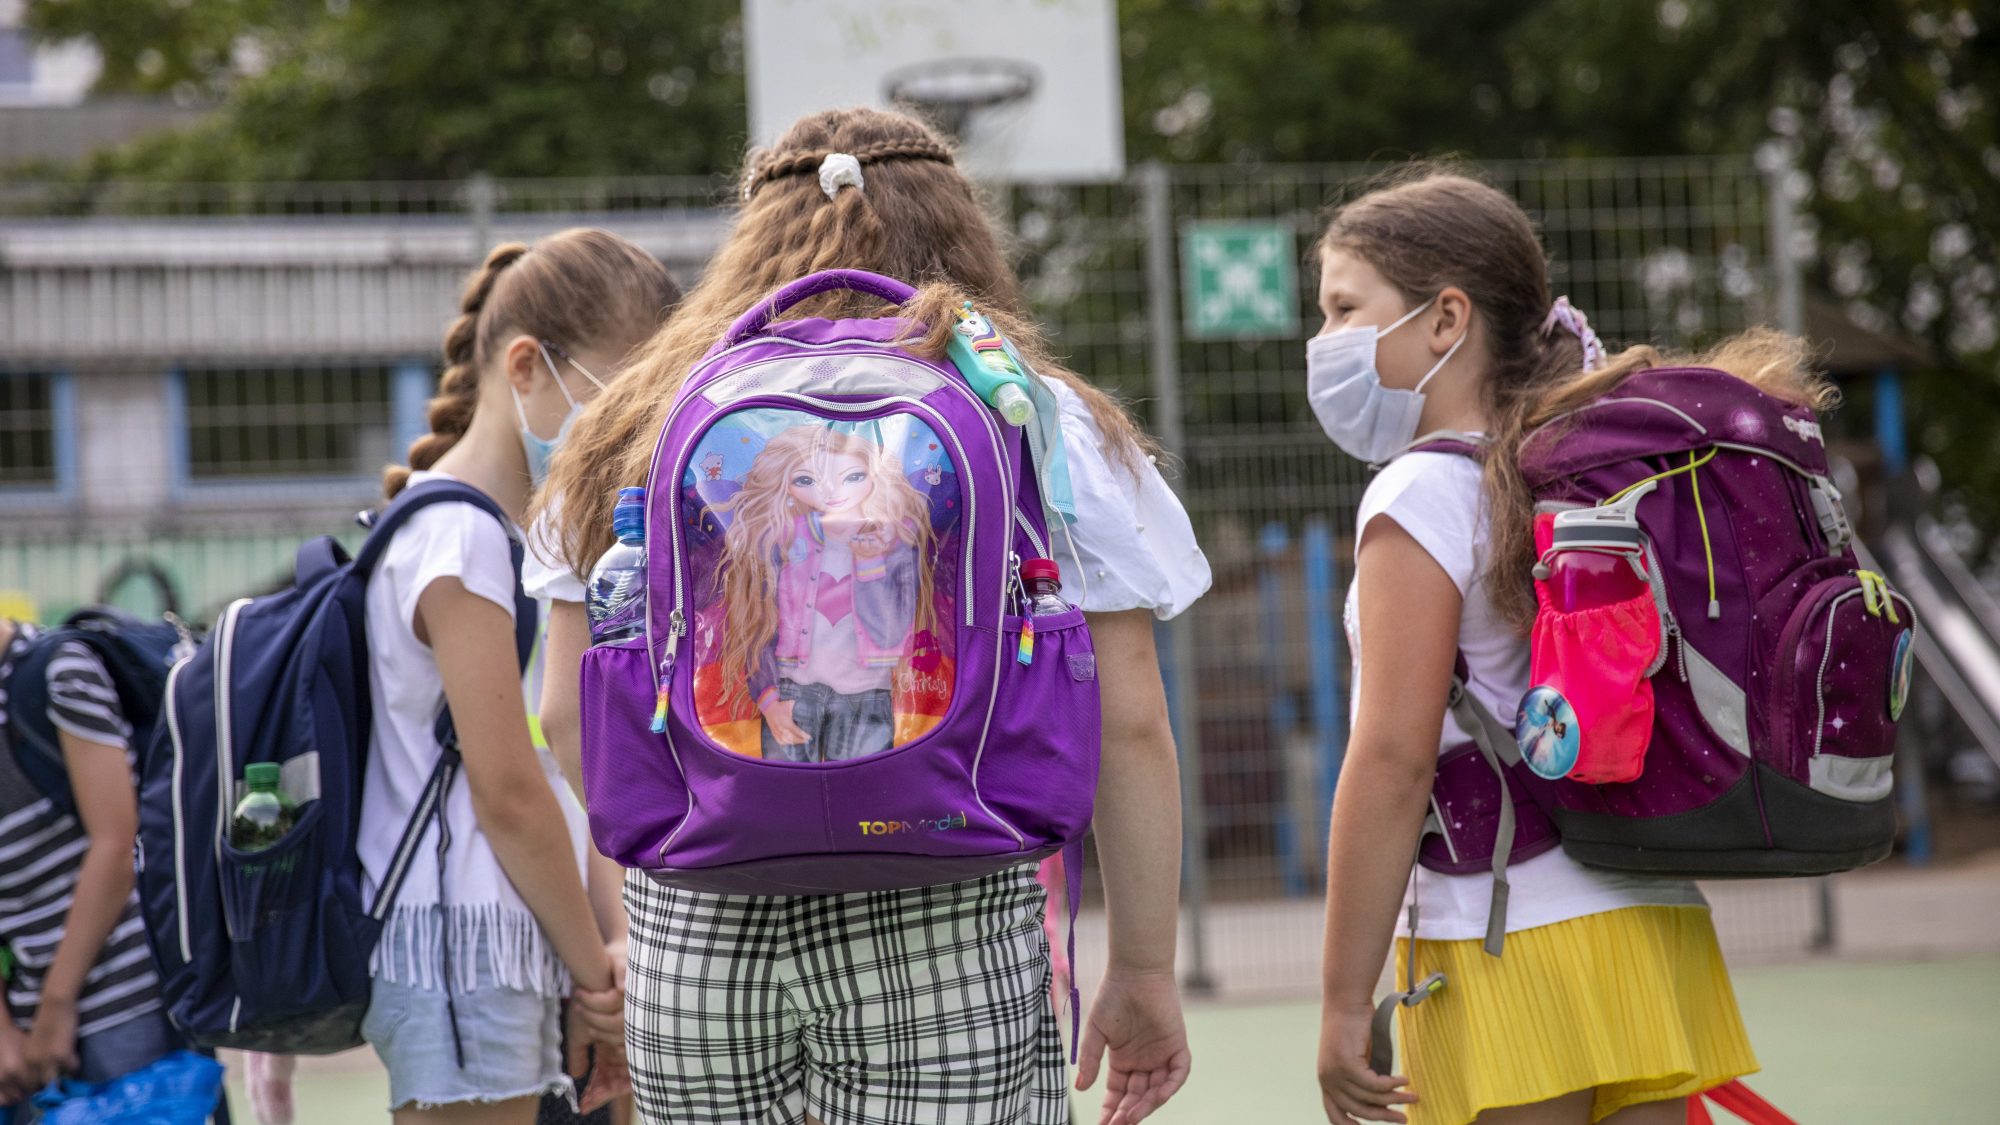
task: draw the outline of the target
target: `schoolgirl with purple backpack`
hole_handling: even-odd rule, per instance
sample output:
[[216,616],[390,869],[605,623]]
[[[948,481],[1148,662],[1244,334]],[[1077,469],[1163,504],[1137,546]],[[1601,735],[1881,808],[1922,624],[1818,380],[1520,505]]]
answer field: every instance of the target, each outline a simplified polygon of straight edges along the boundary
[[747,161],[735,227],[671,321],[584,418],[554,468],[544,518],[571,571],[592,576],[589,607],[557,604],[551,615],[544,730],[558,754],[579,756],[591,832],[601,851],[629,867],[628,1060],[639,1110],[650,1119],[686,1123],[1069,1122],[1064,1018],[1054,1003],[1037,863],[1063,853],[1074,904],[1085,831],[1095,830],[1110,925],[1104,980],[1081,1027],[1079,1089],[1106,1071],[1105,1120],[1136,1123],[1180,1089],[1190,1063],[1173,970],[1180,840],[1177,768],[1151,629],[1204,592],[1210,575],[1184,512],[1152,463],[1150,444],[1113,400],[1049,359],[973,185],[933,129],[899,112],[852,108],[808,116]]
[[[1670,359],[1644,345],[1609,355],[1579,310],[1550,292],[1547,261],[1532,222],[1506,195],[1462,175],[1422,169],[1340,207],[1318,244],[1323,331],[1307,345],[1307,397],[1330,438],[1377,470],[1361,501],[1346,624],[1355,663],[1354,726],[1331,819],[1319,1077],[1329,1121],[1677,1125],[1689,1119],[1688,1101],[1757,1069],[1704,900],[1693,878],[1823,875],[1882,859],[1894,840],[1890,755],[1909,680],[1913,613],[1885,579],[1857,565],[1815,412],[1833,401],[1801,341],[1763,329],[1740,334],[1698,357]],[[1371,993],[1394,935],[1399,989],[1378,1004]]]

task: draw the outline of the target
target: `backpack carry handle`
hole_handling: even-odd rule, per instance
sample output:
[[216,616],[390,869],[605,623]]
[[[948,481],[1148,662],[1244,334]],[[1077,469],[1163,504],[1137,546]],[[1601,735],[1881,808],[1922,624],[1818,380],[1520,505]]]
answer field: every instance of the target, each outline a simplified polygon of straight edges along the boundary
[[802,301],[825,293],[844,290],[871,294],[899,307],[916,295],[916,290],[905,282],[883,275],[855,269],[837,269],[818,272],[789,283],[747,311],[733,323],[721,344],[722,349],[731,347],[761,332],[781,314]]

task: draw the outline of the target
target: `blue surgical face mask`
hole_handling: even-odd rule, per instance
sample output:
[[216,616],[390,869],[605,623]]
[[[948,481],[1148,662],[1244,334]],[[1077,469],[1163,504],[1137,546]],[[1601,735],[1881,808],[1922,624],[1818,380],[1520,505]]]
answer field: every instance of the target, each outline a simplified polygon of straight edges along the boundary
[[[566,439],[573,424],[583,411],[584,405],[569,392],[552,353],[554,346],[538,340],[537,347],[569,409],[552,438],[541,438],[533,432],[526,417],[524,406],[517,390],[509,384],[516,408],[531,481],[538,486],[547,478],[550,458]],[[563,359],[580,372],[601,391],[605,385],[572,357],[563,353]]]
[[1377,342],[1434,304],[1435,296],[1383,329],[1359,325],[1312,338],[1307,345],[1308,399],[1326,434],[1345,452],[1363,462],[1378,464],[1386,461],[1415,440],[1424,401],[1423,388],[1451,358],[1469,333],[1464,333],[1410,391],[1383,386],[1376,365]]

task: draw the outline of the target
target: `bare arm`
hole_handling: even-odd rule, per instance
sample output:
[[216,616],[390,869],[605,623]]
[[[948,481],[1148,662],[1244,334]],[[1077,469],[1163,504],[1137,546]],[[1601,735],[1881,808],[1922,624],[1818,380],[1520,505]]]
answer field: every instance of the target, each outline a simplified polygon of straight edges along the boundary
[[539,713],[543,736],[579,803],[584,800],[580,766],[580,663],[591,642],[586,608],[581,602],[551,601],[543,646],[543,686]]
[[1102,870],[1110,933],[1110,970],[1172,975],[1176,950],[1182,837],[1178,764],[1153,638],[1152,615],[1146,610],[1088,615],[1096,653],[1102,711],[1103,754],[1094,822],[1096,845]]
[[530,742],[515,656],[514,627],[504,608],[468,591],[456,578],[441,578],[426,588],[417,601],[418,636],[428,638],[436,656],[448,703],[455,718],[475,815],[506,875],[526,902],[580,989],[601,991],[613,985],[610,961],[574,860],[565,819]]
[[1366,1064],[1372,994],[1389,949],[1430,794],[1454,661],[1462,600],[1452,579],[1402,527],[1385,516],[1370,522],[1356,556],[1362,677],[1357,712],[1335,799],[1330,828],[1323,972],[1323,1019],[1320,1073],[1328,1110],[1368,1120],[1403,1121],[1388,1105],[1415,1100],[1393,1091],[1404,1079],[1373,1075]]
[[133,888],[133,854],[137,825],[136,796],[124,749],[59,730],[59,738],[80,821],[88,839],[62,935],[44,982],[41,1003],[30,1037],[29,1058],[42,1067],[75,1067],[77,1014],[85,978],[101,956],[105,942],[121,918]]
[[1080,1051],[1079,1090],[1095,1082],[1103,1052],[1110,1050],[1104,1114],[1105,1125],[1129,1125],[1167,1101],[1184,1083],[1192,1065],[1174,972],[1182,834],[1178,766],[1148,610],[1088,615],[1096,652],[1102,713],[1102,756],[1094,828],[1108,911],[1110,956],[1104,980],[1090,1011]]

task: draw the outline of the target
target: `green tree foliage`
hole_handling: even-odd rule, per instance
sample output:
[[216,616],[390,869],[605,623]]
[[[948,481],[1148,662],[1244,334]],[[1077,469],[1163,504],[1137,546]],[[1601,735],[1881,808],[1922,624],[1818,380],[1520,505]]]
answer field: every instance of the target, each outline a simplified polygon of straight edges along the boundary
[[[1983,526],[2000,529],[2000,460],[1986,454],[2000,403],[2000,254],[2000,0],[1119,0],[1129,156],[1190,162],[1384,160],[1445,151],[1477,158],[1762,153],[1793,165],[1811,278],[1862,326],[1911,338],[1940,358],[1914,385],[1919,446],[1938,452]],[[202,124],[98,160],[89,175],[180,179],[439,179],[482,170],[499,176],[718,174],[733,168],[746,134],[740,0],[424,0],[28,0],[29,25],[48,39],[89,38],[105,56],[104,90],[157,93],[218,107]]]
[[205,180],[438,179],[485,171],[498,176],[607,175],[701,172],[733,164],[746,135],[737,0],[515,0],[503,5],[467,0],[30,0],[28,22],[44,38],[90,38],[104,56],[103,89],[215,102],[216,112],[191,130],[150,140],[99,162],[98,174]]

